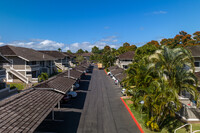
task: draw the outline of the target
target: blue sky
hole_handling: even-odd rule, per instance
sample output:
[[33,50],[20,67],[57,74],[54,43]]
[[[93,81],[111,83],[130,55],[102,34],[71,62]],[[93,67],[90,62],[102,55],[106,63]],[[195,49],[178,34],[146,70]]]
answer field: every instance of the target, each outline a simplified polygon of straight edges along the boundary
[[90,50],[95,44],[101,48],[106,45],[117,48],[124,42],[128,42],[135,45],[140,46],[146,42],[153,40],[159,40],[162,38],[169,38],[175,36],[179,31],[183,30],[191,34],[200,29],[200,19],[199,15],[200,11],[200,1],[196,0],[62,0],[0,0],[0,45],[10,44],[12,45],[28,47],[38,49],[56,49],[61,47],[64,51],[68,49],[75,51],[80,48]]

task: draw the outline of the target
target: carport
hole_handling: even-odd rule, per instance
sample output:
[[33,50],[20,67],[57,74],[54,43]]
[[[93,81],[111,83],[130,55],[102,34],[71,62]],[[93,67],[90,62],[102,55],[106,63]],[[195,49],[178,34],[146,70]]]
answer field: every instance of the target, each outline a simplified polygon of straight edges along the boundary
[[[4,101],[0,101],[0,132],[18,132],[29,133],[33,132],[54,108],[60,101],[61,100],[63,96],[72,86],[76,81],[74,78],[66,76],[68,72],[67,71],[37,85],[22,92],[13,96],[3,100]],[[79,74],[74,72],[73,71],[74,76],[78,77],[80,73]]]

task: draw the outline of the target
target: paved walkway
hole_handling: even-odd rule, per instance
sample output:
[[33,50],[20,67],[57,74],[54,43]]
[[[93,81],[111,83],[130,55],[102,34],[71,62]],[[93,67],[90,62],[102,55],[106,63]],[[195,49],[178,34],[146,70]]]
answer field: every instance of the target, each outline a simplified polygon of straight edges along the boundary
[[94,69],[87,94],[84,107],[81,116],[78,128],[78,133],[138,133],[140,132],[138,128],[132,119],[130,115],[126,109],[120,98],[121,94],[120,93],[120,88],[117,87],[113,82],[105,73],[103,70],[99,70],[95,68]]

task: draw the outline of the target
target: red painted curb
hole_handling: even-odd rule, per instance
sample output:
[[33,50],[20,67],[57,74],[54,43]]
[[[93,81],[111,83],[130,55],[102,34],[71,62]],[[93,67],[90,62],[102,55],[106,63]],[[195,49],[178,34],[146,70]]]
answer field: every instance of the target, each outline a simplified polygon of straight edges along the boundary
[[107,76],[107,73],[105,69],[104,70]]
[[126,108],[130,114],[132,118],[141,132],[141,133],[145,133],[144,132],[139,124],[133,114],[128,106],[122,98],[120,96],[120,98],[124,104]]

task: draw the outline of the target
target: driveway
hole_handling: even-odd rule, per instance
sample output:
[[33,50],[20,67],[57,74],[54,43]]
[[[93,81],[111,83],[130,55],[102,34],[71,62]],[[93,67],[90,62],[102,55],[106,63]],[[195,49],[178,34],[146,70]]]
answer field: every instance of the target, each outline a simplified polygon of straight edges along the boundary
[[[118,86],[114,85],[113,80],[107,76],[103,70],[99,70],[96,68],[94,68],[93,73],[88,75],[81,80],[81,88],[77,91],[78,95],[77,99],[72,99],[69,103],[61,105],[62,108],[61,111],[56,111],[54,118],[64,120],[63,122],[49,121],[45,121],[37,128],[36,132],[47,132],[70,133],[127,133],[141,133],[131,117],[129,113],[122,102],[120,98],[121,96],[120,92],[121,90]],[[47,117],[51,119],[51,114]]]

